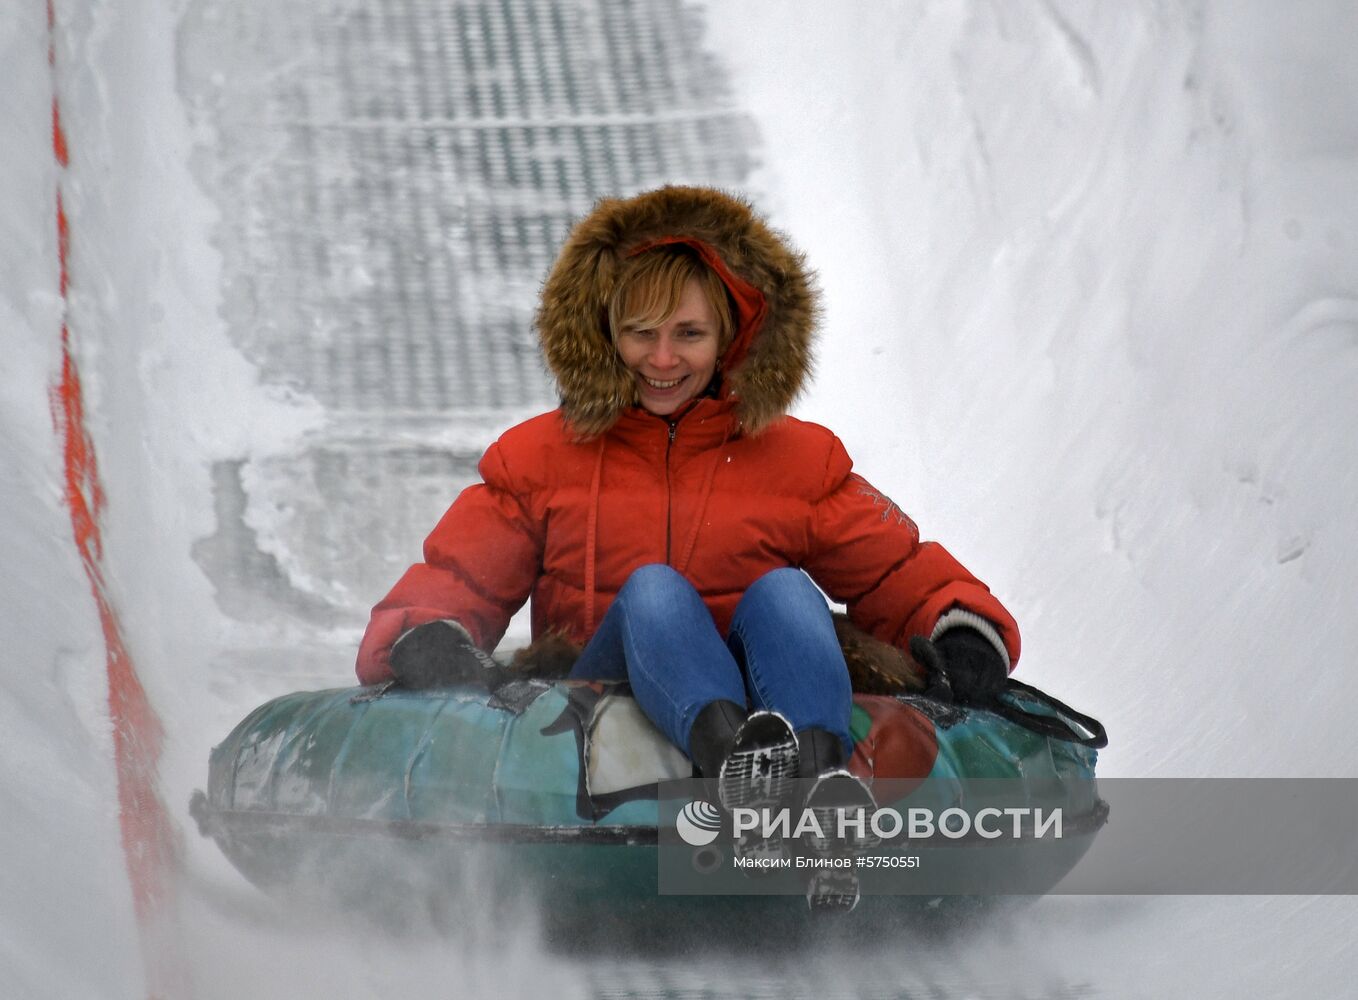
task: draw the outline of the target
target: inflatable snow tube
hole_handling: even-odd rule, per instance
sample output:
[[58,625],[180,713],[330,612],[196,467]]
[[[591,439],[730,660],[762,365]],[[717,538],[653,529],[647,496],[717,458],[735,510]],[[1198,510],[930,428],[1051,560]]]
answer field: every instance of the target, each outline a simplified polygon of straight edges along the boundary
[[[606,917],[633,923],[663,912],[778,910],[804,914],[804,903],[777,895],[707,897],[658,895],[657,872],[660,812],[656,783],[692,777],[690,762],[651,725],[622,685],[592,682],[516,680],[491,693],[469,686],[416,692],[387,686],[288,694],[257,708],[211,753],[207,791],[196,793],[190,808],[203,834],[212,837],[237,870],[265,890],[317,895],[394,919],[411,912],[462,921],[469,898],[482,908],[521,898],[574,924]],[[1030,802],[1064,808],[1067,832],[1054,848],[1021,842],[994,850],[998,865],[1013,865],[1003,851],[1043,851],[1043,892],[1078,862],[1107,815],[1093,783],[1096,752],[1087,742],[1053,737],[1021,719],[1057,720],[1052,707],[1012,690],[1005,695],[1012,718],[914,696],[855,696],[852,723],[855,751],[849,769],[866,778],[918,780],[919,793],[941,801],[971,779],[1002,779]],[[857,911],[891,917],[940,906],[938,896],[865,896]]]

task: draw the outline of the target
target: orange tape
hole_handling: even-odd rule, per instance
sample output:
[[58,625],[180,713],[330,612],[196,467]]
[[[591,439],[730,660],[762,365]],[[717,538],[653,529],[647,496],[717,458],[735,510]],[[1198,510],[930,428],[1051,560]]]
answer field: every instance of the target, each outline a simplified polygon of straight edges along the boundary
[[[86,428],[81,384],[67,323],[63,317],[61,375],[50,394],[53,414],[64,457],[64,498],[71,515],[73,536],[99,613],[106,649],[107,672],[123,849],[138,921],[144,928],[152,921],[168,896],[178,854],[174,828],[156,787],[164,730],[150,704],[123,639],[118,616],[108,596],[102,569],[102,546],[99,521],[106,499],[100,482],[93,443]],[[56,206],[61,293],[65,310],[69,281],[70,232],[59,179]],[[52,147],[60,170],[68,167],[69,151],[56,94],[55,77],[52,110]],[[55,75],[55,18],[52,0],[48,0],[49,60]]]

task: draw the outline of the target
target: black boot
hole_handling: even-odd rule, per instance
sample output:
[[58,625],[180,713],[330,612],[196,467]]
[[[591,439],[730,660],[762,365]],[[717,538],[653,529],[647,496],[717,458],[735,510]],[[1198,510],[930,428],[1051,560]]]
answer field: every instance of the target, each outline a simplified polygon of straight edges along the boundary
[[[868,826],[876,804],[866,784],[846,770],[847,756],[839,737],[825,730],[807,729],[798,734],[801,758],[800,775],[804,782],[814,782],[803,806],[814,813],[823,836],[807,835],[799,846],[815,865],[823,860],[852,859],[875,846],[879,842]],[[848,913],[858,904],[859,882],[855,868],[844,868],[811,868],[806,893],[808,905],[814,914]],[[845,824],[841,837],[841,818],[847,815],[861,822],[864,831],[859,833],[858,823]]]
[[792,796],[798,771],[798,747],[796,737],[786,718],[777,712],[761,710],[752,713],[740,728],[719,772],[718,789],[721,805],[728,811],[738,807],[775,808],[787,804]]
[[812,781],[825,772],[842,768],[847,761],[842,742],[838,736],[826,730],[813,728],[800,731],[797,735],[799,751],[799,778],[805,781]]
[[730,701],[717,700],[710,703],[700,710],[695,719],[690,732],[690,757],[702,779],[717,779],[723,763],[734,745],[737,733],[748,717],[747,708]]
[[[768,820],[792,801],[798,769],[798,745],[796,737],[786,718],[777,712],[761,710],[751,714],[737,732],[718,773],[718,798],[722,808],[731,813],[740,808],[754,809]],[[756,863],[741,870],[747,875],[767,875],[774,869],[760,865],[785,859],[786,850],[782,834],[767,831],[762,820],[755,829],[743,829],[733,840],[733,852],[736,858]]]

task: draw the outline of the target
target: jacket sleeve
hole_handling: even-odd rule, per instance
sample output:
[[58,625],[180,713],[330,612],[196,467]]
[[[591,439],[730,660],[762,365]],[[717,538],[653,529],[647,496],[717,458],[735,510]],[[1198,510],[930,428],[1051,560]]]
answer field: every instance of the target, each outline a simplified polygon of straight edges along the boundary
[[468,487],[460,494],[424,542],[423,561],[412,566],[374,608],[359,650],[356,670],[360,683],[371,684],[391,679],[390,649],[407,630],[434,620],[452,619],[466,628],[480,649],[494,650],[514,614],[527,599],[541,571],[544,525],[532,512],[528,490],[512,476],[498,442],[490,447],[478,465],[483,482]]
[[967,615],[948,614],[953,611],[970,612],[990,623],[1007,652],[1011,670],[1020,655],[1020,638],[1015,620],[989,590],[937,542],[921,541],[916,524],[893,502],[852,470],[852,463],[840,440],[834,438],[826,468],[823,492],[815,506],[806,569],[833,600],[845,604],[852,622],[881,640],[905,649],[912,635],[932,636],[953,624],[969,624]]

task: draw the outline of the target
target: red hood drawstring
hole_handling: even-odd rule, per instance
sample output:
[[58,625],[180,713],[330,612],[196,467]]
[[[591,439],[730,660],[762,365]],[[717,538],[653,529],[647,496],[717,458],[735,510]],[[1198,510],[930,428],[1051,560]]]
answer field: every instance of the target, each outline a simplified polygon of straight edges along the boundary
[[596,548],[603,464],[607,437],[600,434],[598,451],[592,476],[585,545],[586,558],[585,569],[585,626],[586,638],[592,637],[594,631],[596,596],[595,591],[596,569]]

